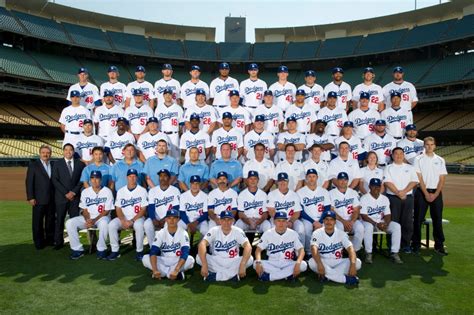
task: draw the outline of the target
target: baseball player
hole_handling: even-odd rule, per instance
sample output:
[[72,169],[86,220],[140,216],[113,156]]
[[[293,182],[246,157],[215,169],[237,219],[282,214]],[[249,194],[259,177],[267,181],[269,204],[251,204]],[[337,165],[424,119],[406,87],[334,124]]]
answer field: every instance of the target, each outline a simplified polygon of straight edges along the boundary
[[159,140],[163,140],[169,143],[170,141],[168,137],[165,133],[158,131],[158,119],[155,117],[149,117],[147,123],[147,132],[141,134],[137,141],[137,147],[139,151],[139,158],[143,163],[149,158],[155,155],[156,149],[157,144]]
[[305,73],[305,84],[304,84],[297,88],[303,90],[305,93],[305,104],[311,105],[316,114],[321,109],[321,104],[324,100],[324,91],[322,86],[316,83],[316,72],[313,70],[307,70]]
[[106,142],[104,147],[104,151],[109,159],[111,164],[115,164],[117,160],[118,161],[124,159],[123,152],[123,148],[128,144],[135,144],[136,142],[135,137],[128,131],[128,120],[122,116],[117,119],[117,130],[109,134]]
[[360,200],[361,208],[360,213],[363,220],[364,230],[364,245],[366,253],[365,262],[369,264],[373,262],[372,252],[373,240],[373,231],[383,231],[391,235],[391,252],[390,256],[392,261],[398,264],[402,264],[404,262],[400,259],[399,254],[401,235],[401,227],[397,222],[391,221],[390,202],[388,198],[381,194],[382,181],[378,178],[374,178],[369,181],[370,192],[362,196]]
[[155,230],[160,230],[164,227],[166,222],[167,212],[173,209],[179,212],[180,192],[175,186],[170,185],[171,173],[166,169],[162,169],[157,172],[160,179],[159,185],[156,186],[150,189],[148,193],[148,197],[147,218],[144,223],[144,229],[148,240],[148,244],[152,247],[152,243],[155,238]]
[[244,136],[244,153],[248,161],[249,160],[255,158],[253,148],[257,143],[261,143],[265,145],[265,157],[268,158],[273,159],[275,151],[275,141],[273,135],[264,129],[265,116],[261,115],[256,116],[253,124],[254,128]]
[[217,177],[220,172],[226,172],[227,176],[229,187],[238,192],[240,191],[239,187],[243,177],[242,170],[242,166],[240,162],[235,159],[231,157],[231,144],[227,143],[223,143],[221,147],[221,158],[214,161],[211,165],[209,175],[210,182],[214,188],[218,186],[218,179]]
[[380,112],[385,109],[384,98],[382,87],[374,83],[375,75],[373,67],[366,67],[363,71],[363,83],[358,84],[354,89],[352,95],[352,108],[357,109],[360,105],[360,97],[362,93],[366,93],[369,97],[369,103],[368,105],[370,109]]
[[263,105],[257,107],[253,112],[254,120],[256,116],[263,115],[265,120],[265,130],[269,132],[274,136],[275,140],[278,138],[278,134],[283,130],[284,122],[284,118],[282,110],[277,106],[273,104],[273,92],[269,90],[265,90],[263,98],[264,98]]
[[354,236],[353,239],[354,249],[356,252],[361,249],[364,232],[364,227],[359,218],[360,205],[359,196],[356,191],[348,187],[349,177],[346,172],[341,172],[337,175],[336,188],[328,192],[331,200],[331,209],[336,212],[337,218],[336,227],[342,231],[353,232]]
[[179,174],[178,178],[179,188],[184,192],[189,190],[191,182],[190,181],[192,177],[196,175],[201,178],[201,189],[206,191],[208,187],[209,173],[209,168],[207,164],[199,160],[199,150],[195,147],[191,147],[189,151],[189,161],[182,165],[179,170]]
[[317,186],[325,189],[329,189],[328,170],[329,166],[327,162],[323,161],[321,157],[323,153],[321,145],[317,144],[313,144],[309,149],[311,154],[310,158],[306,160],[303,164],[304,169],[306,173],[311,169],[315,169],[317,172]]
[[75,147],[77,142],[79,139],[82,132],[83,124],[85,119],[91,119],[91,115],[89,110],[87,110],[85,106],[80,106],[81,94],[78,90],[72,90],[69,94],[71,104],[62,110],[59,120],[61,130],[64,134],[63,144],[70,143]]
[[321,228],[322,224],[320,222],[321,214],[325,211],[331,210],[331,202],[328,191],[324,187],[317,186],[318,180],[318,173],[316,169],[312,168],[306,171],[306,175],[305,186],[298,190],[297,194],[300,200],[302,209],[301,216],[301,221],[304,228],[304,244],[306,253],[310,253],[310,246],[311,236],[314,230]]
[[352,91],[350,85],[343,81],[344,70],[340,67],[336,67],[332,69],[332,75],[333,81],[327,84],[324,88],[324,92],[326,99],[329,97],[329,93],[334,92],[336,93],[337,101],[336,107],[340,109],[346,113],[349,109],[349,105],[352,98]]
[[[344,283],[348,285],[356,285],[360,282],[357,276],[357,272],[361,267],[361,262],[357,257],[352,244],[349,239],[347,234],[336,227],[336,213],[333,211],[324,211],[320,220],[324,223],[324,227],[314,231],[311,238],[311,251],[313,259],[309,260],[309,265],[310,269],[317,273],[320,280],[324,282],[329,280],[339,283]],[[346,249],[350,258],[343,258],[343,249]]]
[[101,174],[101,180],[102,178],[101,186],[106,187],[111,187],[112,178],[111,175],[111,169],[110,165],[104,163],[104,149],[101,147],[94,147],[91,154],[92,158],[91,162],[84,168],[81,174],[81,178],[80,180],[83,184],[84,188],[88,188],[92,184],[90,178],[90,174],[94,171],[99,171]]
[[114,208],[114,201],[112,192],[109,188],[101,186],[102,175],[100,171],[92,171],[90,174],[91,182],[91,186],[82,191],[80,201],[79,207],[82,211],[82,215],[71,218],[66,222],[66,228],[70,242],[70,246],[72,251],[70,258],[74,260],[81,258],[84,253],[84,248],[80,242],[78,230],[95,227],[99,229],[99,236],[97,244],[97,259],[105,259],[107,250],[106,241],[108,234],[108,224],[110,220],[109,214]]
[[181,136],[180,141],[181,157],[188,161],[189,161],[189,149],[193,147],[198,148],[199,152],[199,158],[201,161],[205,161],[209,155],[211,148],[211,144],[209,134],[201,130],[200,129],[200,116],[197,114],[191,114],[190,119],[190,126],[192,127]]
[[341,136],[335,139],[334,142],[337,149],[340,143],[345,142],[349,143],[349,148],[350,156],[352,159],[361,161],[365,160],[367,153],[365,149],[362,145],[361,140],[353,134],[354,124],[352,121],[346,121],[343,125],[341,132]]
[[285,150],[287,144],[291,143],[295,145],[296,152],[295,159],[300,163],[303,159],[303,151],[306,145],[306,139],[305,134],[298,131],[297,126],[297,120],[296,116],[289,116],[286,120],[287,131],[282,133],[278,134],[277,146],[278,150],[278,154],[277,158],[279,162],[284,161],[286,158]]
[[387,134],[385,130],[386,126],[386,120],[380,119],[375,122],[375,128],[374,133],[370,135],[365,138],[363,144],[364,148],[368,151],[372,151],[376,152],[378,158],[378,162],[380,167],[384,167],[391,162],[391,154],[392,150],[396,147],[396,141],[391,135]]
[[172,77],[173,73],[173,68],[171,64],[165,63],[162,67],[162,73],[163,77],[155,82],[154,87],[155,94],[157,105],[156,107],[163,105],[165,101],[164,96],[164,91],[170,91],[172,103],[178,103],[180,100],[181,84],[177,80]]
[[158,171],[165,169],[170,172],[170,184],[175,184],[178,174],[179,164],[177,160],[173,157],[170,156],[166,153],[168,152],[167,143],[165,140],[159,140],[156,147],[156,154],[148,159],[145,163],[143,171],[146,176],[146,181],[148,186],[152,188],[159,185],[159,180]]
[[180,195],[180,209],[181,219],[177,225],[191,234],[195,234],[198,229],[202,237],[207,234],[208,228],[208,195],[201,190],[201,178],[197,175],[193,175],[190,180],[190,189]]
[[353,122],[354,126],[354,133],[359,139],[364,140],[366,137],[374,132],[375,122],[376,120],[380,119],[380,113],[377,111],[369,107],[369,101],[370,97],[369,93],[365,92],[361,92],[358,97],[359,104],[357,109],[353,110],[348,116],[348,120]]
[[[257,246],[255,253],[255,258],[254,267],[260,281],[274,281],[284,279],[291,281],[298,277],[301,272],[305,272],[307,268],[307,263],[303,260],[305,255],[303,246],[298,237],[298,235],[294,230],[287,228],[288,224],[288,214],[284,211],[276,211],[274,218],[275,227],[265,232],[262,236]],[[268,259],[263,261],[261,258],[261,254],[265,249]]]
[[[225,281],[229,280],[238,281],[246,276],[246,269],[253,264],[253,259],[251,256],[251,245],[243,230],[233,225],[234,221],[233,213],[229,211],[222,211],[219,216],[221,224],[210,229],[199,244],[197,262],[201,267],[201,274],[206,282]],[[239,256],[239,247],[243,247],[243,256]],[[208,246],[211,254],[206,254]]]
[[305,101],[305,91],[302,89],[298,89],[296,92],[296,100],[294,104],[288,107],[288,109],[285,114],[285,118],[287,119],[291,117],[295,118],[297,123],[297,131],[305,135],[306,135],[313,131],[316,119],[316,110],[314,109],[314,105],[307,104]]
[[250,129],[251,120],[251,116],[247,109],[239,105],[240,99],[240,95],[238,90],[232,90],[228,92],[230,100],[230,104],[219,110],[219,115],[222,120],[223,113],[229,112],[232,114],[233,122],[233,127],[243,135],[247,133]]
[[398,66],[393,69],[393,81],[384,86],[383,89],[384,96],[386,107],[391,107],[391,95],[393,91],[397,92],[401,94],[401,101],[400,106],[407,110],[411,110],[417,105],[418,101],[417,93],[416,89],[412,83],[403,80],[404,72],[402,67]]
[[219,73],[219,77],[215,78],[211,83],[209,88],[210,98],[209,102],[218,110],[218,109],[227,107],[230,104],[229,99],[230,91],[237,90],[239,89],[239,84],[237,80],[229,76],[230,69],[230,65],[226,62],[221,62],[218,67]]
[[135,90],[140,90],[142,94],[142,104],[149,106],[153,110],[155,106],[154,100],[155,98],[153,85],[149,82],[145,80],[146,70],[144,66],[140,65],[136,67],[135,73],[136,81],[130,82],[127,86],[127,91],[125,104],[125,108],[134,105],[136,101],[135,96]]
[[196,95],[196,103],[189,106],[184,114],[184,118],[186,129],[188,130],[191,128],[190,123],[190,117],[193,115],[199,115],[200,119],[200,130],[211,135],[214,130],[219,127],[219,119],[218,114],[213,106],[206,104],[206,95],[204,89],[198,88],[195,93]]
[[[126,85],[118,81],[119,75],[120,77],[119,71],[117,67],[112,65],[108,69],[107,73],[108,77],[108,81],[101,84],[100,89],[100,94],[103,98],[102,103],[105,103],[105,94],[108,90],[112,97],[112,104],[119,109],[123,109],[127,93],[127,89]],[[121,117],[120,115],[116,118]],[[98,107],[98,109],[102,107]]]
[[255,158],[249,160],[244,164],[243,169],[243,174],[246,186],[248,186],[247,175],[251,171],[256,171],[259,175],[258,184],[258,188],[265,192],[269,192],[274,182],[273,178],[275,166],[273,162],[265,157],[265,146],[261,143],[257,143],[254,147],[254,154]]
[[224,211],[228,211],[232,213],[233,217],[235,217],[237,213],[237,203],[238,195],[236,191],[229,188],[229,184],[228,175],[225,171],[221,171],[216,175],[217,187],[210,192],[208,196],[208,205],[209,225],[209,229],[217,225],[220,225],[219,214]]
[[211,141],[212,147],[212,151],[217,160],[222,158],[221,151],[221,146],[226,143],[231,145],[231,158],[238,159],[243,153],[243,134],[234,127],[233,126],[233,117],[231,111],[227,111],[222,113],[221,118],[222,123],[222,127],[218,129],[213,132]]
[[155,116],[158,120],[161,132],[165,133],[168,137],[169,141],[168,145],[171,156],[177,159],[180,157],[179,143],[181,126],[184,125],[183,117],[184,113],[182,107],[174,102],[173,101],[173,89],[164,89],[162,93],[160,94],[163,99],[163,102],[158,104],[155,110]]
[[261,105],[264,95],[264,91],[267,91],[267,84],[262,80],[258,78],[259,66],[255,63],[251,63],[248,67],[249,78],[245,80],[240,83],[240,94],[242,98],[242,105],[250,112],[252,116],[256,116],[255,111]]
[[287,66],[281,65],[278,69],[277,75],[278,77],[278,81],[272,84],[268,89],[272,91],[274,98],[273,100],[275,105],[277,105],[281,109],[284,114],[288,108],[294,101],[296,90],[296,86],[292,83],[288,82],[288,78],[289,72]]
[[78,141],[77,142],[75,148],[76,153],[82,161],[86,164],[92,163],[92,149],[95,147],[102,147],[104,144],[104,140],[98,136],[93,133],[93,121],[90,119],[85,119],[83,122],[83,133],[79,135]]
[[320,146],[322,150],[321,156],[321,160],[325,162],[331,162],[331,152],[334,148],[334,141],[337,136],[332,136],[325,133],[325,129],[327,125],[327,122],[321,119],[317,119],[315,123],[315,133],[309,134],[306,138],[306,149],[310,149],[314,145],[316,144]]
[[142,260],[144,266],[152,271],[152,278],[157,279],[164,277],[173,280],[184,280],[185,276],[184,272],[193,268],[195,262],[193,257],[189,255],[190,247],[189,237],[186,231],[178,226],[180,214],[176,209],[171,209],[166,212],[166,228],[157,232],[150,250],[150,254],[145,255]]
[[413,123],[413,115],[410,109],[402,108],[400,105],[401,97],[401,93],[397,92],[391,92],[391,106],[384,110],[381,114],[381,118],[385,120],[387,124],[386,130],[389,135],[393,136],[397,140],[401,140],[404,135],[406,126]]
[[138,178],[139,172],[135,169],[132,168],[127,171],[127,185],[118,190],[115,203],[117,217],[110,222],[108,226],[109,237],[111,246],[111,253],[106,259],[112,261],[120,257],[119,246],[119,231],[123,229],[132,229],[135,231],[136,247],[136,254],[135,258],[137,261],[141,261],[143,257],[144,223],[147,205],[148,207],[147,193],[146,189],[138,185]]
[[424,145],[423,140],[417,139],[417,130],[416,125],[410,124],[405,127],[405,138],[397,142],[397,146],[402,148],[405,154],[405,159],[409,164],[414,165],[416,157],[424,153]]
[[326,93],[326,106],[319,111],[317,115],[317,120],[322,120],[326,122],[326,126],[325,133],[333,137],[339,136],[344,122],[348,120],[347,115],[345,110],[339,106],[335,106],[338,99],[338,94],[333,91]]
[[247,232],[248,231],[263,233],[271,228],[271,224],[268,220],[268,212],[266,207],[267,199],[267,194],[258,187],[259,174],[255,171],[249,171],[247,175],[247,188],[240,193],[238,197],[238,212],[239,220],[234,224],[238,227]]
[[69,105],[73,103],[71,91],[79,91],[79,95],[80,99],[79,104],[89,110],[90,114],[96,106],[102,105],[97,86],[96,86],[88,81],[89,73],[87,69],[82,67],[78,70],[77,74],[79,82],[70,86],[67,95],[67,100]]
[[274,179],[277,180],[277,174],[282,172],[288,174],[289,178],[289,186],[290,190],[296,191],[303,186],[304,176],[304,168],[302,164],[296,160],[296,146],[292,143],[288,143],[285,147],[285,152],[286,156],[285,160],[278,163],[275,168],[275,172]]
[[127,174],[130,169],[135,169],[138,173],[138,185],[144,185],[143,163],[137,159],[137,152],[135,146],[132,144],[126,144],[123,149],[124,159],[116,162],[111,168],[111,175],[113,183],[111,187],[117,191],[121,188],[127,185]]
[[105,90],[102,95],[103,95],[103,105],[98,107],[95,111],[93,118],[95,125],[96,130],[98,135],[105,140],[107,140],[110,134],[117,131],[117,119],[124,116],[124,112],[121,106],[115,104],[114,97],[115,97],[112,90]]
[[209,86],[204,81],[200,80],[201,68],[196,65],[192,65],[190,72],[190,76],[191,76],[190,80],[184,83],[181,88],[180,95],[182,102],[184,110],[185,110],[190,106],[196,104],[196,90],[201,89],[205,91],[206,99],[210,98],[209,97]]
[[134,103],[126,108],[124,113],[124,117],[128,120],[130,127],[130,132],[138,139],[140,135],[148,131],[146,124],[149,118],[154,116],[152,108],[144,102],[144,92],[140,89],[134,89],[132,93],[134,99]]

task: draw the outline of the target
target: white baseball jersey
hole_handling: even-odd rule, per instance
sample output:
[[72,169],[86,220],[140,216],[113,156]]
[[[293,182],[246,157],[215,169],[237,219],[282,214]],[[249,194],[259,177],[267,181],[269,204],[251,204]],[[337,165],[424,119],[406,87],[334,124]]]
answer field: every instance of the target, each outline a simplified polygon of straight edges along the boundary
[[374,178],[380,179],[382,182],[383,178],[383,171],[382,169],[377,167],[372,170],[367,166],[360,169],[362,177],[364,184],[365,191],[369,192],[369,184],[371,179]]
[[193,147],[197,147],[199,151],[199,160],[206,160],[206,154],[205,149],[211,147],[211,144],[209,136],[207,133],[200,130],[196,133],[194,133],[188,130],[181,136],[180,141],[180,149],[186,150],[185,158],[187,163],[189,160],[189,149]]
[[255,194],[250,192],[247,188],[239,194],[238,199],[238,211],[243,213],[249,218],[260,218],[264,212],[267,212],[266,204],[267,202],[267,194],[259,188]]
[[374,132],[375,124],[376,120],[380,119],[380,114],[378,111],[370,109],[364,111],[359,108],[350,113],[348,116],[348,120],[354,122],[354,134],[363,141],[366,137]]
[[130,107],[134,105],[135,103],[133,96],[133,91],[137,89],[141,89],[143,92],[143,104],[149,106],[150,104],[150,100],[154,99],[155,97],[153,85],[150,82],[146,81],[141,82],[135,81],[131,82],[127,85],[127,92],[126,97],[131,99],[130,102]]
[[247,159],[253,159],[255,156],[253,147],[258,143],[262,143],[265,147],[265,158],[270,158],[269,150],[275,149],[275,143],[274,138],[272,134],[265,130],[259,134],[254,130],[249,131],[244,137],[244,147],[248,150],[247,155]]
[[176,102],[180,97],[181,88],[181,84],[176,79],[172,78],[166,81],[163,77],[162,79],[156,81],[154,85],[155,96],[157,100],[157,104],[159,105],[163,105],[164,103],[164,99],[163,94],[164,90],[169,89],[172,91],[172,96],[173,102]]
[[81,134],[75,146],[75,150],[79,155],[82,160],[87,161],[91,161],[92,159],[92,149],[95,147],[103,147],[104,145],[104,140],[100,137],[96,135],[93,134],[89,136],[84,135],[86,134]]
[[266,185],[270,179],[273,179],[275,166],[271,160],[265,158],[260,162],[255,159],[248,160],[243,167],[243,178],[247,178],[249,171],[257,171],[259,175],[258,188],[263,189]]
[[130,191],[127,185],[118,190],[115,203],[115,206],[121,208],[126,220],[131,220],[137,214],[141,211],[141,208],[146,208],[148,205],[148,200],[147,193],[146,189],[139,185],[137,185],[134,189]]
[[227,131],[222,127],[213,132],[211,142],[212,146],[216,148],[216,159],[220,159],[222,156],[220,150],[222,144],[227,143],[231,145],[232,152],[231,153],[231,157],[236,159],[238,156],[238,149],[243,147],[243,137],[240,131],[237,131],[234,127]]
[[378,103],[383,102],[384,102],[384,97],[382,87],[374,83],[369,84],[371,85],[367,85],[364,83],[359,83],[354,89],[352,95],[353,95],[352,99],[355,101],[359,102],[360,100],[360,95],[362,92],[366,92],[370,95],[369,102],[369,108],[378,111]]
[[183,101],[183,105],[184,109],[186,109],[190,106],[195,104],[196,102],[195,98],[196,96],[196,90],[200,88],[204,90],[206,95],[206,99],[209,99],[209,86],[204,81],[200,80],[196,83],[194,83],[189,80],[189,81],[185,82],[181,87],[180,96]]
[[364,214],[370,216],[368,217],[377,223],[384,223],[384,215],[391,215],[390,207],[390,203],[388,198],[380,193],[379,198],[375,199],[369,192],[360,198],[360,203],[361,207],[360,214]]
[[184,112],[181,106],[175,103],[171,104],[173,105],[167,106],[164,104],[158,104],[155,110],[155,116],[159,122],[159,127],[162,132],[179,132],[180,128],[180,124],[184,122],[183,117]]
[[304,170],[305,174],[310,169],[314,169],[317,171],[318,175],[317,186],[321,186],[325,183],[324,182],[328,180],[328,170],[329,166],[327,162],[321,159],[321,157],[320,156],[320,160],[317,164],[312,158],[310,158],[303,163]]
[[[113,83],[109,82],[104,82],[100,87],[100,96],[103,97],[106,90],[108,91],[112,91],[114,94],[114,105],[120,108],[123,108],[124,106],[125,101],[127,93],[127,89],[126,85],[121,82],[117,82]],[[101,108],[100,106],[98,109]]]
[[322,86],[318,84],[315,84],[311,87],[305,84],[303,84],[297,89],[301,89],[305,91],[305,103],[312,106],[312,107],[316,113],[320,110],[321,106],[321,102],[324,101],[324,91]]
[[137,148],[142,152],[145,157],[145,159],[147,159],[155,155],[156,151],[156,147],[159,140],[164,140],[168,143],[170,142],[168,137],[165,133],[161,132],[157,132],[157,133],[153,135],[149,132],[145,132],[147,133],[142,134],[137,141]]
[[267,256],[270,261],[274,261],[295,260],[297,256],[297,253],[303,246],[299,240],[298,233],[291,229],[287,228],[283,235],[276,232],[275,228],[271,229],[266,231],[262,236],[257,246],[261,249],[266,251]]
[[401,101],[400,106],[407,110],[411,110],[411,103],[418,101],[417,93],[416,89],[412,83],[404,81],[399,84],[392,82],[389,83],[383,87],[384,98],[385,100],[386,108],[391,107],[391,99],[390,94],[394,91],[401,92]]
[[129,143],[135,144],[135,140],[134,136],[130,133],[128,132],[124,132],[124,134],[120,135],[116,132],[114,132],[109,135],[105,144],[105,147],[109,148],[112,155],[115,160],[120,160],[124,159],[122,151],[125,145]]
[[358,156],[361,154],[366,152],[365,148],[363,147],[360,139],[354,135],[349,139],[348,139],[343,136],[337,137],[334,141],[336,147],[335,148],[335,152],[338,153],[338,148],[340,143],[342,142],[346,142],[349,144],[350,148],[350,155],[354,160],[358,160]]
[[265,130],[275,135],[279,132],[279,127],[282,122],[284,122],[284,118],[282,110],[279,107],[272,104],[272,106],[268,107],[264,105],[257,107],[253,112],[253,120],[258,115],[263,115],[265,119]]
[[251,111],[258,107],[262,104],[264,92],[268,89],[266,82],[260,79],[254,81],[249,78],[245,80],[240,83],[240,95],[242,98],[242,104],[246,106]]
[[224,258],[237,258],[239,255],[239,247],[248,242],[248,238],[246,236],[244,231],[238,227],[234,226],[231,226],[231,230],[229,234],[224,234],[221,226],[216,226],[211,228],[203,238],[205,240],[209,243],[210,251],[211,255]]
[[398,139],[402,138],[405,134],[405,127],[409,124],[413,124],[413,118],[412,111],[405,108],[399,107],[397,110],[391,107],[384,110],[381,114],[381,118],[385,120],[387,125],[386,128],[387,133],[391,135],[395,138]]
[[209,88],[210,98],[213,98],[213,106],[221,106],[230,104],[229,92],[232,90],[239,90],[239,84],[237,80],[229,76],[226,80],[222,80],[220,77],[216,77],[211,83]]
[[91,219],[94,219],[99,216],[102,212],[114,210],[114,200],[112,192],[108,187],[102,187],[98,193],[93,190],[92,185],[82,191],[80,200],[79,209],[87,209]]
[[215,188],[209,193],[208,198],[208,208],[213,210],[213,211],[218,217],[222,211],[232,211],[237,210],[237,203],[238,195],[236,191],[232,189],[228,188],[227,190],[223,191],[219,188]]
[[185,212],[189,220],[189,222],[193,222],[197,220],[201,216],[208,212],[208,198],[207,194],[201,191],[195,196],[192,194],[191,189],[181,194],[180,199],[180,210]]
[[71,100],[70,96],[70,92],[75,90],[80,92],[80,105],[81,105],[89,110],[92,110],[95,106],[95,102],[101,99],[98,88],[93,84],[89,82],[84,86],[80,86],[80,84],[78,83],[74,84],[69,88],[66,99],[69,101]]
[[348,187],[345,193],[343,193],[336,188],[331,190],[329,193],[332,207],[334,207],[334,211],[344,220],[350,220],[353,212],[355,208],[360,206],[359,197],[358,193],[354,190]]
[[417,139],[416,138],[413,142],[407,138],[405,138],[397,142],[397,146],[402,148],[404,152],[405,156],[405,158],[409,164],[414,165],[416,157],[424,153],[424,144],[423,140]]
[[300,189],[297,192],[301,202],[302,211],[310,217],[315,221],[319,221],[321,215],[326,208],[331,206],[331,202],[328,190],[318,186],[315,190],[311,190],[308,186],[305,186]]
[[[297,144],[306,144],[306,136],[303,134],[299,132],[291,133],[287,131],[286,132],[280,133],[278,136],[277,144],[286,144],[290,143]],[[279,161],[282,161],[286,159],[286,154],[284,150],[280,150],[279,149],[278,154]],[[303,157],[303,152],[298,150],[295,154],[295,159],[299,161],[301,161]]]
[[215,108],[210,105],[199,106],[195,104],[194,105],[190,105],[187,109],[184,114],[184,121],[190,121],[191,114],[197,114],[200,118],[200,131],[207,132],[212,124],[219,121],[218,113]]
[[321,228],[314,231],[311,238],[311,246],[315,246],[318,250],[320,257],[325,260],[338,260],[343,258],[343,248],[347,249],[352,246],[347,234],[342,230],[335,228],[334,233],[330,235],[326,233],[324,228]]
[[94,123],[98,123],[98,135],[106,139],[109,135],[117,130],[117,119],[124,116],[124,110],[119,106],[114,106],[109,108],[105,105],[98,107],[95,112],[93,117]]
[[324,120],[327,124],[324,132],[332,136],[339,136],[341,130],[344,122],[348,120],[345,110],[338,107],[331,109],[326,106],[319,111],[317,115],[317,119]]
[[348,183],[350,184],[354,179],[361,178],[362,176],[358,162],[358,161],[349,157],[345,162],[339,155],[329,163],[328,174],[328,179],[332,179],[337,178],[337,175],[341,172],[346,172],[349,177]]
[[83,106],[79,106],[75,107],[71,105],[69,105],[62,110],[59,120],[59,124],[60,123],[65,125],[65,130],[71,132],[77,132],[82,133],[83,129],[83,123],[85,119],[91,119],[90,111]]
[[300,199],[297,193],[291,190],[290,190],[284,195],[279,189],[275,189],[268,194],[267,208],[268,207],[274,208],[277,211],[285,211],[290,218],[293,214],[297,212],[301,212],[301,208]]
[[[323,135],[311,134],[307,135],[306,140],[306,149],[310,149],[312,145],[317,144],[321,145],[324,144],[332,144],[334,145],[335,136],[332,136],[326,133],[322,134]],[[327,150],[322,152],[320,157],[321,159],[322,160],[327,162],[331,161],[331,157],[330,150]]]
[[235,108],[231,106],[227,106],[227,107],[219,109],[219,121],[222,122],[222,117],[223,113],[228,112],[232,114],[233,121],[231,125],[243,135],[245,134],[245,127],[250,124],[252,123],[251,116],[251,115],[247,109],[241,106],[239,106]]
[[368,152],[373,151],[377,153],[378,161],[379,164],[388,164],[391,160],[391,152],[396,146],[396,141],[391,135],[387,134],[380,136],[374,133],[365,138],[363,144],[365,148]]
[[274,180],[277,180],[278,173],[287,173],[289,178],[289,182],[288,186],[290,190],[295,190],[299,180],[305,180],[304,166],[299,162],[295,161],[291,164],[286,160],[283,161],[278,163],[275,168],[274,176]]
[[313,105],[305,104],[304,106],[300,107],[295,104],[290,106],[289,106],[285,114],[285,122],[288,117],[292,117],[296,118],[297,124],[297,128],[298,132],[306,134],[310,132],[311,128],[311,124],[316,121],[316,111]]
[[180,257],[182,253],[181,252],[182,247],[190,247],[190,243],[188,234],[185,230],[180,227],[179,226],[174,234],[170,234],[167,228],[164,228],[156,232],[154,241],[152,245],[160,249],[160,256],[169,257]]
[[352,91],[350,85],[345,82],[341,82],[341,84],[337,86],[334,82],[330,82],[325,86],[324,91],[325,99],[326,99],[329,92],[336,92],[337,94],[337,102],[336,107],[344,111],[346,110],[347,103],[352,99]]
[[143,106],[138,107],[134,105],[131,105],[125,110],[124,117],[129,121],[131,133],[136,134],[141,134],[146,127],[147,122],[150,117],[153,117],[153,110],[146,104],[141,105]]
[[277,105],[284,113],[288,108],[289,106],[293,104],[296,92],[296,87],[293,83],[287,82],[283,85],[278,82],[274,82],[269,88],[273,93],[273,101],[274,105]]
[[174,209],[179,210],[180,197],[180,193],[179,189],[174,186],[170,185],[166,190],[162,190],[159,184],[149,190],[148,194],[148,198],[149,206],[154,207],[155,214],[155,218],[159,220],[165,218],[168,210]]

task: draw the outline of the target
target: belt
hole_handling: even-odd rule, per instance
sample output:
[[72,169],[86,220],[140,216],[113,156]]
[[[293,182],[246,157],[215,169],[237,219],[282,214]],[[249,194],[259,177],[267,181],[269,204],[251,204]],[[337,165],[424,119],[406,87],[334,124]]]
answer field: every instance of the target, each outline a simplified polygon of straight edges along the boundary
[[228,105],[212,105],[215,107],[224,108],[230,106]]
[[[300,159],[296,159],[295,161],[301,163],[301,160]],[[285,161],[285,159],[281,159],[280,157],[280,162]]]
[[243,106],[248,108],[255,109],[257,108],[257,106],[253,106],[243,105]]
[[334,137],[338,137],[339,135],[334,134],[330,134],[330,136]]
[[175,131],[176,132],[168,131],[163,131],[163,133],[168,134],[175,134],[179,132]]
[[427,192],[431,193],[435,193],[436,191],[436,189],[427,189],[426,188]]
[[77,135],[79,135],[83,132],[70,131],[66,131],[66,133]]
[[401,138],[403,137],[394,137],[394,139],[399,140],[403,139]]
[[310,132],[301,132],[301,134],[305,135],[310,134]]
[[378,164],[378,166],[384,167],[388,165],[386,164]]

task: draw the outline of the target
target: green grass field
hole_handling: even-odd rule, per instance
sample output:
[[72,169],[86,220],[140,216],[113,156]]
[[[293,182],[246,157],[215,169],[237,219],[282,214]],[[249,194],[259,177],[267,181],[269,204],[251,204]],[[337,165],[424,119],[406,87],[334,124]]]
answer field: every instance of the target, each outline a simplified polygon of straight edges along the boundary
[[329,312],[334,313],[350,312],[361,313],[444,313],[473,314],[474,252],[472,226],[474,219],[474,209],[466,208],[445,209],[445,216],[451,223],[445,227],[449,256],[441,257],[426,249],[418,256],[402,256],[406,264],[400,266],[394,265],[385,257],[376,254],[373,266],[363,265],[359,273],[361,281],[357,289],[334,284],[320,284],[313,273],[307,271],[296,283],[277,282],[273,283],[263,283],[256,280],[255,272],[249,270],[248,277],[239,283],[213,284],[209,285],[203,282],[197,268],[187,276],[187,281],[173,283],[167,280],[158,281],[151,279],[149,272],[139,263],[134,260],[134,253],[130,247],[123,248],[121,258],[115,262],[97,261],[94,255],[88,255],[78,261],[70,261],[68,247],[58,252],[50,248],[40,251],[35,250],[31,241],[31,209],[23,202],[0,202],[0,313],[127,313],[136,312],[155,313],[160,312],[188,314],[228,313],[232,314],[253,313],[268,314]]

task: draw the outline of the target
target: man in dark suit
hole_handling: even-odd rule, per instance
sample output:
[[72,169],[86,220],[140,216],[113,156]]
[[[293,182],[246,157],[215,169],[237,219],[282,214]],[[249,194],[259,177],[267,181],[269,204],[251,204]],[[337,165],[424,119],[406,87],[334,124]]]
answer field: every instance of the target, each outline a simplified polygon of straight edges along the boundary
[[74,157],[74,146],[67,142],[63,147],[63,158],[54,163],[52,171],[52,180],[55,190],[56,217],[55,232],[55,249],[57,250],[62,248],[64,243],[63,234],[64,228],[64,224],[66,213],[68,213],[71,218],[79,215],[79,208],[80,194],[82,186],[82,182],[80,181],[81,173],[85,166],[85,164],[78,159]]
[[36,249],[43,249],[45,246],[54,244],[55,213],[54,204],[54,190],[51,178],[52,168],[52,164],[50,160],[52,151],[48,145],[42,145],[39,150],[39,159],[31,162],[28,167],[25,183],[28,202],[32,205],[32,225],[33,239]]

